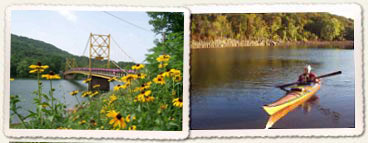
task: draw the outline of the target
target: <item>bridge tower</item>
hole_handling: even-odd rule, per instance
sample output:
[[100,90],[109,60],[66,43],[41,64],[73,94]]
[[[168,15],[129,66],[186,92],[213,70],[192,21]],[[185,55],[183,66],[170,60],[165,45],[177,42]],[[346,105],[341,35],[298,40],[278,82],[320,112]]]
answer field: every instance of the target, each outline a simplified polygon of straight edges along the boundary
[[[74,68],[78,67],[76,62],[75,58],[66,58],[65,67],[64,71],[67,71],[73,68]],[[75,77],[75,75],[65,75],[64,73],[64,79],[74,79]]]
[[92,72],[92,65],[93,67],[92,61],[93,59],[96,60],[100,61],[107,60],[107,64],[106,68],[110,68],[110,43],[111,39],[110,34],[106,35],[98,34],[94,34],[90,33],[89,42],[89,78],[93,78],[92,79],[89,85],[89,89],[92,89],[93,86],[99,84],[100,86],[99,90],[104,90],[106,91],[110,89],[110,84],[107,79],[105,79],[93,76],[92,75],[91,70]]

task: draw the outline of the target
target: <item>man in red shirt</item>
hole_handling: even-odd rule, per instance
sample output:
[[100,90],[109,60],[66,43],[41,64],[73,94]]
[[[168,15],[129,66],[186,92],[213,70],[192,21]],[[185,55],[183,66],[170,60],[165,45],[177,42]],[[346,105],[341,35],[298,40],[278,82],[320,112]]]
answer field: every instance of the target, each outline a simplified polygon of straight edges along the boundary
[[310,65],[308,65],[304,67],[304,73],[300,75],[298,79],[299,85],[306,85],[314,83],[318,83],[320,80],[318,79],[316,74],[312,72],[311,73],[311,69],[312,69]]

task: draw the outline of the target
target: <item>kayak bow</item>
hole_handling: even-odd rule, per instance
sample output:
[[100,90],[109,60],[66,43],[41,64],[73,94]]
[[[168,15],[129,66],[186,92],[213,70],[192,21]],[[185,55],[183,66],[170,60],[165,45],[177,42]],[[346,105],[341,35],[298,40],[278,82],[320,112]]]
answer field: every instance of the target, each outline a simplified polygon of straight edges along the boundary
[[[301,91],[292,91],[288,93],[283,97],[276,101],[270,104],[266,105],[263,106],[263,108],[267,113],[268,115],[272,115],[285,108],[289,106],[293,105],[297,106],[306,101],[311,97],[320,89],[321,83],[317,83],[313,85],[298,86],[295,88],[301,89]],[[278,102],[283,101],[281,100],[286,100],[285,102],[279,103],[276,105],[272,105]]]

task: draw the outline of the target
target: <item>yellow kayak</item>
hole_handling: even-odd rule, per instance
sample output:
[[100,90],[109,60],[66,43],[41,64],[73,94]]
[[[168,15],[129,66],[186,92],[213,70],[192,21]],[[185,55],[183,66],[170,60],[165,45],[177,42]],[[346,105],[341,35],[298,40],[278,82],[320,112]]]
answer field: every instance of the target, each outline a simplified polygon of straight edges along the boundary
[[295,89],[300,89],[298,90],[293,90],[285,95],[285,96],[274,102],[270,104],[264,105],[263,108],[268,114],[268,115],[272,115],[285,108],[292,105],[295,106],[297,106],[308,100],[311,97],[320,89],[321,83],[317,83],[313,85],[297,86],[292,88]]

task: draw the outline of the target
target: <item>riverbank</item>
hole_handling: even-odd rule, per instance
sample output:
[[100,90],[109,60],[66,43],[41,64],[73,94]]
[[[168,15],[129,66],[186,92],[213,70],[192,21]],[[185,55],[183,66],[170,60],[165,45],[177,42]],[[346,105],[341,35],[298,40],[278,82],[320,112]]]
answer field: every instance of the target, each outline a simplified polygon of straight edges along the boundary
[[285,41],[281,41],[267,40],[269,39],[263,40],[245,40],[225,39],[220,39],[222,40],[204,41],[191,41],[191,47],[192,49],[211,48],[232,48],[237,47],[258,46],[282,46],[303,45],[315,45],[320,46],[318,45],[325,46],[329,45],[333,46],[336,46],[340,48],[349,49],[354,49],[354,42],[352,41],[289,41],[283,42]]

